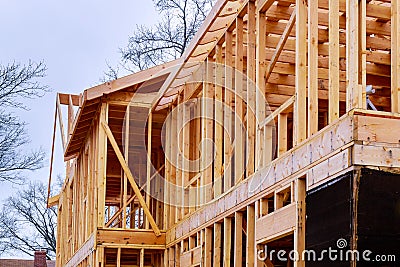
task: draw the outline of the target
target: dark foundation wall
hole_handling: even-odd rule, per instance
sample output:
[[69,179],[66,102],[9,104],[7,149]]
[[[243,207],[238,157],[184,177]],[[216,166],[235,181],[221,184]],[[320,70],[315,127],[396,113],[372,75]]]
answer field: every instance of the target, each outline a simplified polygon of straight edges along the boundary
[[349,266],[348,262],[333,261],[329,260],[328,255],[324,254],[322,261],[321,259],[322,251],[331,247],[334,249],[338,248],[336,244],[338,239],[343,238],[349,242],[351,235],[351,196],[352,172],[319,187],[311,191],[307,192],[306,201],[306,249],[315,251],[317,260],[307,261],[306,266]]
[[363,262],[362,266],[400,266],[400,174],[395,174],[379,171],[364,169],[360,177],[359,186],[357,211],[358,219],[357,231],[358,241],[358,249],[362,251],[369,250],[373,252],[369,258],[374,259],[377,254],[387,257],[390,255],[396,255],[396,263],[385,262],[380,264],[376,261],[369,263]]
[[[400,175],[374,170],[364,169],[360,172],[350,172],[313,190],[307,192],[306,202],[307,206],[306,239],[306,249],[316,251],[316,261],[308,261],[306,266],[350,266],[350,254],[346,257],[351,244],[356,241],[357,249],[360,254],[357,266],[400,266]],[[340,238],[346,240],[348,245],[340,250],[337,243]],[[372,251],[372,254],[365,252],[371,262],[364,261],[362,253],[367,250]],[[376,255],[381,255],[386,261],[377,262]],[[323,260],[318,260],[323,250],[327,250],[324,255]],[[329,256],[329,247],[332,251]]]

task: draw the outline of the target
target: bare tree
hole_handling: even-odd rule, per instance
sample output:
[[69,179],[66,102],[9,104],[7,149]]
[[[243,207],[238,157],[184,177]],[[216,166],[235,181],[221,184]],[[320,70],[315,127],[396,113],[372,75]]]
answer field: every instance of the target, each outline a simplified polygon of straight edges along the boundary
[[152,27],[148,27],[143,25],[139,25],[133,35],[129,40],[128,45],[125,49],[121,49],[122,59],[124,67],[131,71],[141,70],[181,57],[187,47],[212,7],[214,0],[154,0],[155,7],[162,18],[157,24]]
[[11,197],[7,199],[0,214],[0,255],[5,252],[10,253],[18,251],[33,256],[35,250],[39,248],[46,248],[48,251],[48,260],[56,254],[56,236],[57,211],[55,207],[47,208],[47,188],[43,183],[37,182],[33,183],[29,183],[27,187]]
[[7,65],[0,65],[0,181],[22,182],[23,178],[21,172],[25,170],[35,170],[41,167],[44,156],[43,151],[23,152],[23,146],[29,142],[25,127],[25,123],[19,120],[19,118],[12,113],[9,109],[16,108],[28,110],[27,106],[23,104],[22,99],[41,97],[48,90],[47,87],[39,83],[39,79],[45,76],[46,68],[43,62],[35,63],[31,61],[25,65],[14,62]]

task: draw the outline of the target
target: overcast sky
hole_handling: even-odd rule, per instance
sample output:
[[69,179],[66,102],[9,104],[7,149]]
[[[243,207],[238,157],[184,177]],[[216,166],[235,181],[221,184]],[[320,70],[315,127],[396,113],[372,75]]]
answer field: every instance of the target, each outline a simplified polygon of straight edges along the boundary
[[[31,111],[25,112],[14,110],[22,119],[28,123],[27,129],[31,139],[30,149],[36,149],[42,147],[47,153],[46,166],[41,170],[29,174],[29,180],[38,180],[47,181],[55,103],[55,93],[60,92],[77,94],[98,83],[106,68],[106,61],[115,66],[120,58],[118,50],[127,44],[128,36],[132,34],[136,24],[151,24],[156,22],[157,16],[151,0],[26,0],[0,0],[0,64],[5,64],[14,61],[25,63],[31,59],[35,61],[44,61],[48,69],[46,78],[42,80],[52,91],[42,98],[25,102]],[[55,175],[64,171],[61,152],[61,146],[58,139]],[[0,201],[4,200],[17,187],[3,183],[0,186]]]

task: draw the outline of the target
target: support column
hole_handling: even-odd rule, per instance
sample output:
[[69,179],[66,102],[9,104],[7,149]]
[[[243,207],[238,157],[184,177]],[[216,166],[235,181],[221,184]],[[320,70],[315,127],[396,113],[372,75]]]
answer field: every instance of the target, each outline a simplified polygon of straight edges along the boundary
[[256,49],[256,10],[254,1],[248,1],[248,8],[247,12],[248,16],[247,27],[247,110],[246,114],[247,130],[247,146],[246,153],[247,157],[246,172],[247,177],[253,174],[255,169],[255,153],[256,121],[255,117],[256,113]]
[[[150,112],[148,119],[147,128],[148,126],[147,133],[147,150],[146,179],[146,203],[147,207],[150,207],[150,200],[151,180],[150,182],[151,174],[151,164],[152,166],[151,159],[152,139],[152,113]],[[149,221],[146,217],[145,224],[145,229],[149,229]]]
[[305,0],[296,0],[296,54],[295,77],[295,87],[294,120],[294,146],[300,143],[306,139],[307,129],[306,123],[307,119],[306,114],[306,99],[307,73],[306,62],[307,58],[306,54],[307,50],[307,9]]
[[246,233],[247,231],[246,246],[246,266],[249,267],[253,267],[255,263],[256,259],[255,246],[255,209],[254,205],[249,205],[251,206],[247,206],[247,226]]
[[242,267],[242,260],[243,256],[242,247],[242,241],[243,221],[243,213],[241,212],[235,212],[235,221],[234,240],[234,249],[235,247],[234,254],[234,258],[235,266],[238,267]]
[[264,145],[266,133],[264,127],[259,130],[258,123],[261,122],[266,117],[265,88],[266,55],[266,17],[264,12],[257,12],[257,18],[256,16],[257,26],[257,31],[256,54],[256,93],[256,129],[257,133],[256,138],[255,160],[256,168],[261,168],[266,165],[265,150],[264,152],[265,146]]
[[309,4],[308,5],[308,136],[310,136],[318,131],[318,6],[317,2],[312,2],[312,0],[308,0]]
[[225,34],[225,98],[224,119],[224,174],[223,172],[224,180],[224,192],[228,191],[232,186],[232,170],[233,164],[232,160],[233,138],[233,117],[234,115],[232,111],[233,109],[233,97],[234,95],[232,91],[234,89],[233,84],[233,69],[234,63],[233,58],[232,35],[232,31],[228,30]]
[[236,116],[235,123],[235,152],[234,150],[235,157],[235,169],[234,176],[235,184],[245,178],[244,172],[245,150],[244,151],[245,139],[243,131],[244,123],[243,83],[243,41],[243,17],[236,17],[236,29],[235,52],[235,112]]
[[400,86],[400,0],[392,0],[391,5],[391,111],[396,113],[400,113],[400,96],[399,92]]
[[339,118],[339,93],[340,85],[339,81],[340,77],[339,38],[339,0],[330,0],[329,3],[329,82],[329,86],[328,91],[329,95],[328,104],[328,121],[329,124]]
[[107,137],[101,125],[103,123],[108,123],[108,103],[102,103],[101,106],[99,124],[98,130],[99,130],[97,143],[98,145],[97,158],[98,156],[97,162],[98,160],[97,169],[97,187],[98,194],[97,199],[98,203],[97,208],[97,218],[98,216],[97,225],[99,227],[104,227],[105,221],[105,206],[106,184],[106,176],[107,154]]
[[205,246],[204,253],[205,253],[204,258],[204,265],[205,267],[209,267],[213,266],[212,264],[213,258],[212,260],[213,242],[213,235],[212,233],[213,229],[212,228],[206,227],[204,231],[204,248]]
[[[306,196],[306,179],[297,179],[295,182],[295,201],[297,206],[296,213],[297,222],[296,223],[296,227],[294,233],[294,250],[297,251],[301,256],[305,248],[305,238],[306,230],[305,232],[306,214],[305,198]],[[294,261],[294,267],[305,267],[305,261],[300,257],[299,261]]]
[[231,238],[232,224],[232,218],[228,217],[226,218],[224,218],[224,246],[223,261],[223,265],[224,267],[228,267],[230,266],[231,256],[231,252],[232,242]]
[[222,186],[223,164],[223,119],[224,115],[223,110],[223,89],[222,91],[223,77],[222,44],[217,44],[215,49],[216,53],[215,78],[215,87],[214,96],[215,100],[214,111],[215,109],[214,118],[214,141],[215,145],[214,160],[214,198],[218,197],[222,192]]
[[346,91],[346,103],[347,101],[346,111],[349,111],[353,109],[362,107],[362,91],[359,86],[359,0],[347,0],[346,3],[346,22],[346,74],[347,78]]
[[222,258],[221,259],[222,253],[222,230],[221,223],[214,223],[214,255],[213,266],[217,267],[221,266]]

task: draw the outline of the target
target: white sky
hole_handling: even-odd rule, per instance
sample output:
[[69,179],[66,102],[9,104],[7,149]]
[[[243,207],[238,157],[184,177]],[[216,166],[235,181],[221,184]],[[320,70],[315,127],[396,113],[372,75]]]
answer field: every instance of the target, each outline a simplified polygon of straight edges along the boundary
[[[22,119],[28,123],[27,129],[32,141],[28,148],[35,149],[42,147],[47,154],[44,168],[36,172],[28,173],[30,180],[48,181],[49,164],[56,92],[73,93],[77,94],[98,83],[106,68],[106,60],[114,66],[120,60],[118,49],[127,46],[128,36],[132,34],[136,24],[154,24],[158,19],[151,0],[79,0],[0,0],[0,64],[6,64],[14,60],[18,62],[24,63],[31,59],[35,61],[43,60],[48,68],[47,77],[41,81],[49,86],[52,91],[42,98],[25,102],[31,111],[22,111],[14,110]],[[0,183],[0,202],[16,190],[17,186],[6,183]],[[58,139],[54,176],[64,171],[62,160],[61,146]]]

